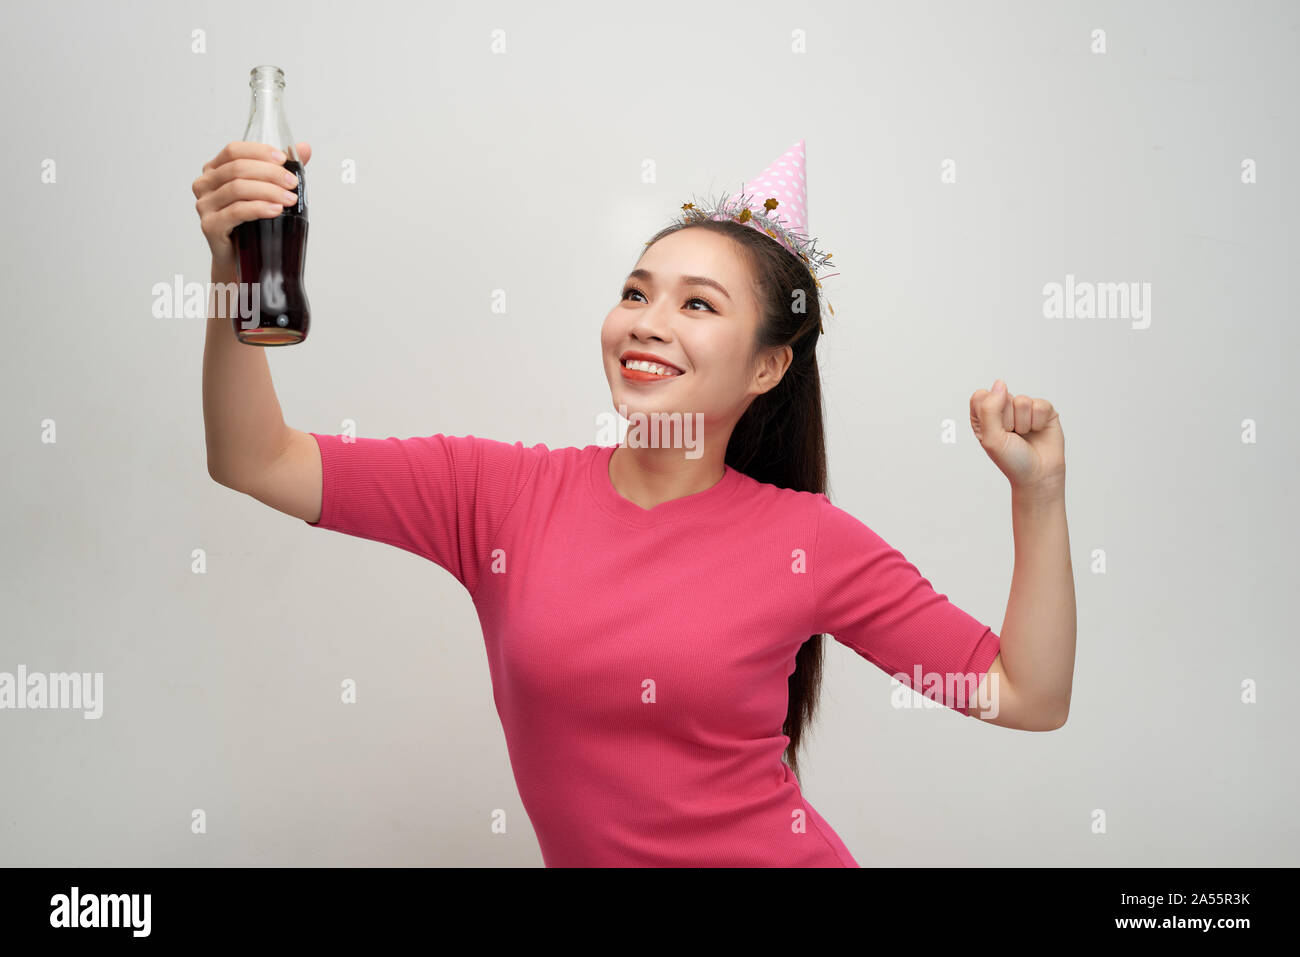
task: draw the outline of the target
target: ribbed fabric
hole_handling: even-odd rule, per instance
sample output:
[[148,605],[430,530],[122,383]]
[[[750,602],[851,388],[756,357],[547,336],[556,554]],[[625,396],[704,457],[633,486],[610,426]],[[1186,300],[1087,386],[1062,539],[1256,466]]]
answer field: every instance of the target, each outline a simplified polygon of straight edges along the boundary
[[841,839],[802,796],[799,783],[783,760],[789,676],[799,647],[813,635],[825,632],[918,691],[956,709],[951,675],[964,675],[973,689],[999,652],[999,636],[934,590],[905,556],[823,495],[776,488],[730,468],[712,488],[645,510],[619,495],[608,477],[613,446],[547,448],[463,435],[354,440],[313,433],[321,450],[324,486],[319,527],[398,546],[449,570],[471,595],[482,626],[495,700],[519,792],[548,866],[858,866]]

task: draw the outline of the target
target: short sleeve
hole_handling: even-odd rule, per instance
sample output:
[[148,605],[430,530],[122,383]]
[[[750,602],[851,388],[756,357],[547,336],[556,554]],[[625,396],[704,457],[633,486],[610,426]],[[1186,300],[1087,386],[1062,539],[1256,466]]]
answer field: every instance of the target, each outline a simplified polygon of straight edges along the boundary
[[974,704],[979,683],[1000,651],[1000,639],[991,629],[938,593],[913,564],[863,523],[818,494],[819,516],[813,556],[814,620],[810,634],[827,633],[920,694],[964,714],[964,708]]
[[322,465],[322,509],[319,521],[308,525],[392,545],[419,554],[447,570],[473,594],[493,541],[547,449],[546,445],[527,447],[469,435],[376,439],[312,433],[320,449]]

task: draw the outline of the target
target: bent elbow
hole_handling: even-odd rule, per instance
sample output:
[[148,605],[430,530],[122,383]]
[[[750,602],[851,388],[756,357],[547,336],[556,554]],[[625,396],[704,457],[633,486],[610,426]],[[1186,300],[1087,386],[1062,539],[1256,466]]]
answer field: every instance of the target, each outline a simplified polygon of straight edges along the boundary
[[1068,717],[1068,706],[1056,715],[1046,726],[1041,728],[1042,731],[1051,731],[1058,730],[1066,724]]
[[207,468],[210,479],[216,483],[224,487],[236,490],[228,475],[216,468],[210,461]]

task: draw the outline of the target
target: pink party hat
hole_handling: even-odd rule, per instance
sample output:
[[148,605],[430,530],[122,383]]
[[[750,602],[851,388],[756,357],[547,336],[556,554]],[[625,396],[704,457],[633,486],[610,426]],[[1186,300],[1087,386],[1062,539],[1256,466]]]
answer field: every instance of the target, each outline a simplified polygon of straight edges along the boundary
[[763,201],[773,197],[779,203],[768,214],[770,218],[780,220],[786,230],[806,235],[807,227],[806,165],[805,140],[800,140],[766,168],[763,172],[746,183],[741,192],[733,195],[730,199],[739,203],[746,195],[756,197]]
[[795,143],[762,172],[741,187],[741,191],[711,204],[702,205],[696,201],[683,204],[682,223],[703,219],[730,219],[749,225],[772,238],[803,261],[820,288],[817,271],[830,264],[831,254],[820,251],[807,234],[806,160],[805,141],[801,139]]

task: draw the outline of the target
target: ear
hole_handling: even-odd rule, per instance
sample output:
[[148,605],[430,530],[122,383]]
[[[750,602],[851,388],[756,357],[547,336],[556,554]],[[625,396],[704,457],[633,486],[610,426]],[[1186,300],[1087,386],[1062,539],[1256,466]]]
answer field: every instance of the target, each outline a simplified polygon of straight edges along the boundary
[[772,349],[763,359],[756,382],[759,394],[763,394],[778,385],[793,360],[793,351],[791,346],[786,345],[781,347]]

